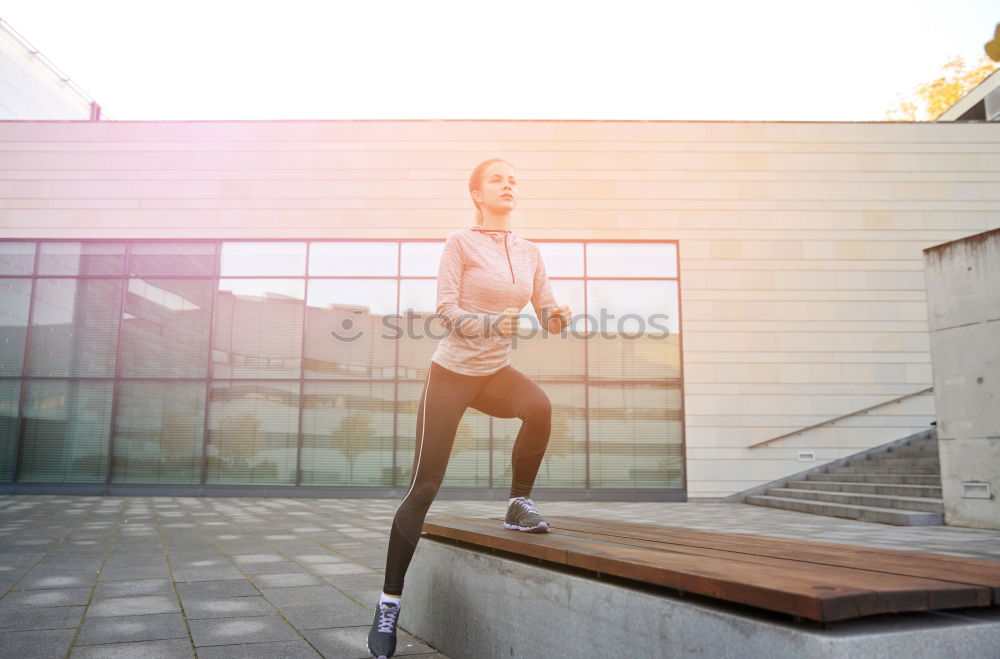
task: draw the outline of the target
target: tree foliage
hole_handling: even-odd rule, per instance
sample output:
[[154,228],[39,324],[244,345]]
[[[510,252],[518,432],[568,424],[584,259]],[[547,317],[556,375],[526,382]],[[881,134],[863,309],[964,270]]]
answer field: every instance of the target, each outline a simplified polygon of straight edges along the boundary
[[1000,65],[984,55],[969,64],[960,56],[956,56],[944,65],[940,76],[917,86],[909,96],[898,95],[897,104],[886,111],[885,119],[900,121],[934,121],[946,110],[996,70]]

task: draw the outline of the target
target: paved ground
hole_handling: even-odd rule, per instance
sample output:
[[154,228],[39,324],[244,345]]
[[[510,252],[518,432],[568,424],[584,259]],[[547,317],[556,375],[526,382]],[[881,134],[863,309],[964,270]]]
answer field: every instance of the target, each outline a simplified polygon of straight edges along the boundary
[[[27,658],[166,657],[293,659],[309,657],[367,658],[366,633],[381,585],[388,531],[397,502],[390,500],[44,496],[0,496],[0,656]],[[549,502],[537,500],[542,513],[603,517],[698,529],[773,535],[1000,560],[1000,532],[952,527],[896,527],[730,503],[627,503]],[[429,516],[496,516],[504,513],[504,502],[437,501]],[[398,656],[444,657],[417,639],[402,632]],[[406,624],[405,595],[401,626]]]

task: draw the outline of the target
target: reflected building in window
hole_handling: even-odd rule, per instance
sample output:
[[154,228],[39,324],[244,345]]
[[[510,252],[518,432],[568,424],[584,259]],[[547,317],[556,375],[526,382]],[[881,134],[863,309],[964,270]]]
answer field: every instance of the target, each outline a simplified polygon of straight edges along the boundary
[[[435,314],[436,274],[442,241],[7,241],[0,242],[0,481],[20,486],[93,488],[93,492],[273,493],[275,488],[329,495],[396,496],[408,486],[413,464],[417,408],[433,351],[446,330]],[[686,498],[677,244],[673,242],[538,241],[557,300],[576,313],[572,329],[556,336],[542,331],[530,305],[525,310],[512,361],[546,391],[553,404],[552,436],[535,485],[568,498]],[[509,489],[511,448],[520,423],[517,419],[494,419],[470,409],[459,427],[443,488],[463,496]]]

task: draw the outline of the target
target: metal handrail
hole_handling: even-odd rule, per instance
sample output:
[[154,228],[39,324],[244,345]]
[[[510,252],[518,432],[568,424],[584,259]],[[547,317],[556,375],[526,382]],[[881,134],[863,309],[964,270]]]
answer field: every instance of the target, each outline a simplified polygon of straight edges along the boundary
[[877,408],[893,403],[898,403],[911,397],[928,393],[933,391],[933,387],[928,387],[918,391],[907,394],[846,414],[842,415],[766,440],[749,446],[750,449],[756,448],[827,425],[836,423],[838,421],[866,413]]

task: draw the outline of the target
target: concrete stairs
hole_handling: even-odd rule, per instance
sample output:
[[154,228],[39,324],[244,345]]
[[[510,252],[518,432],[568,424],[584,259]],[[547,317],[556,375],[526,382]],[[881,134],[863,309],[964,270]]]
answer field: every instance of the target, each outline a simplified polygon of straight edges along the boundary
[[897,525],[927,526],[943,524],[943,505],[936,433],[932,430],[848,458],[806,474],[803,479],[784,482],[781,486],[765,487],[762,493],[751,493],[743,500],[747,503],[817,514]]

